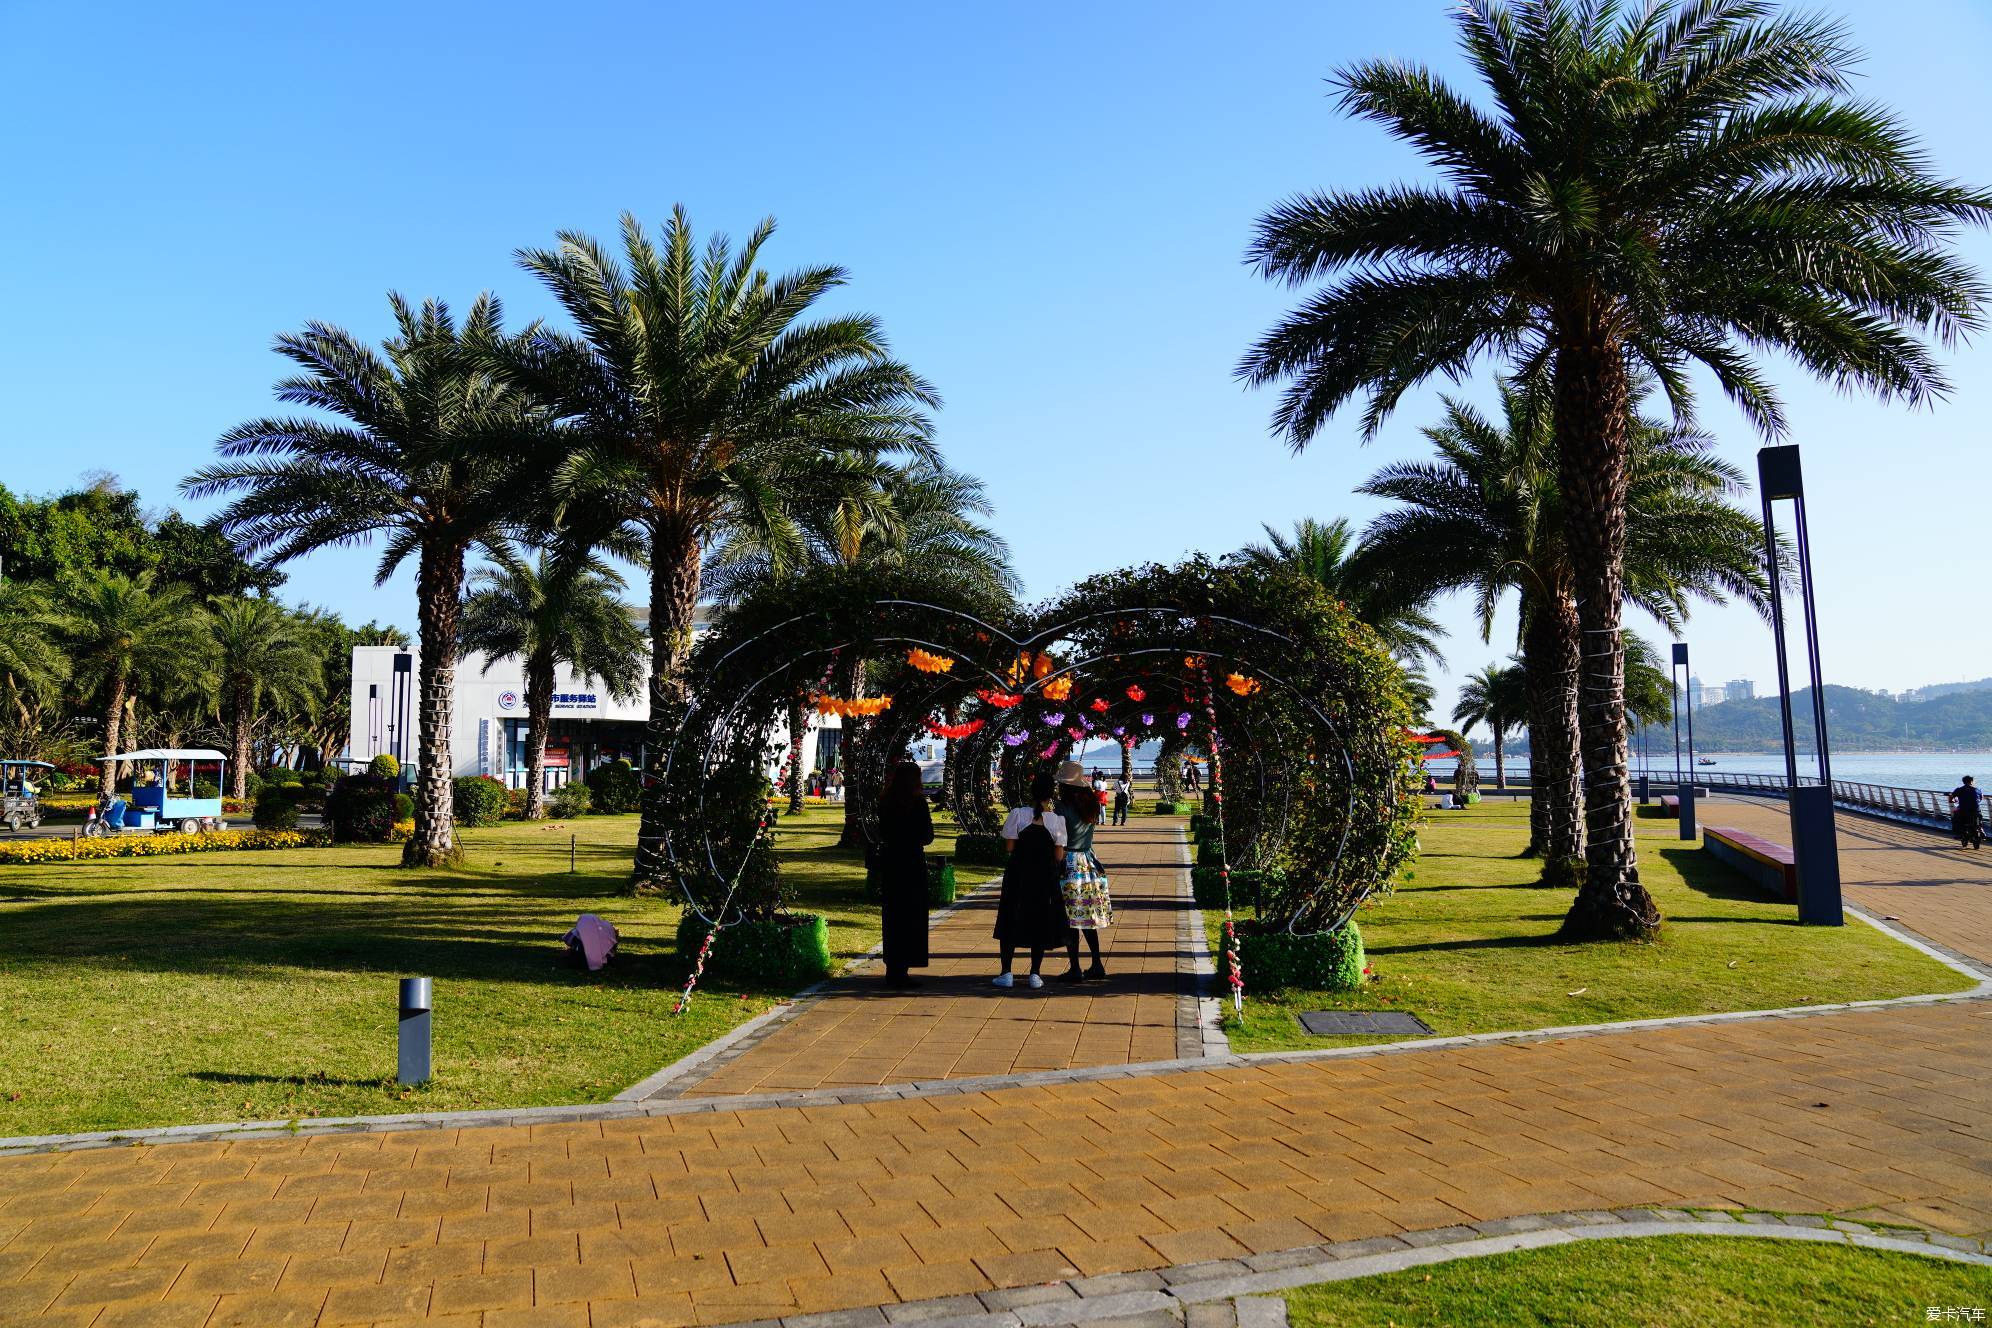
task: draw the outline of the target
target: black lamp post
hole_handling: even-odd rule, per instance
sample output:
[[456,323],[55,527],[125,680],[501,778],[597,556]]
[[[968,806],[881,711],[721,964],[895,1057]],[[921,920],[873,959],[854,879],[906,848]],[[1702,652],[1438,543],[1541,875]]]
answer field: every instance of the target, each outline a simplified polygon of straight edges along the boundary
[[[1766,567],[1770,591],[1793,848],[1798,885],[1799,920],[1805,924],[1844,925],[1827,727],[1809,547],[1809,535],[1799,450],[1795,444],[1762,448],[1759,452],[1759,476],[1766,543]],[[1783,500],[1792,502],[1819,775],[1818,784],[1799,784],[1791,700],[1792,694],[1773,503]]]
[[[1672,661],[1670,679],[1676,702],[1674,715],[1675,733],[1676,781],[1680,838],[1689,841],[1697,837],[1695,798],[1696,790],[1693,781],[1692,695],[1688,685],[1692,677],[1687,643],[1675,642],[1672,646]],[[1686,713],[1688,768],[1684,777],[1681,750],[1681,722],[1683,709]]]

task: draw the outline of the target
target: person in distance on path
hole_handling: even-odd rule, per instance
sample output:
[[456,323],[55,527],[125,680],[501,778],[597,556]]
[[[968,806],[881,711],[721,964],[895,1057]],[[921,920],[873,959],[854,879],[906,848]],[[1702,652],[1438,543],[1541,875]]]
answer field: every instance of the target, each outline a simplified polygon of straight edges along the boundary
[[1982,814],[1982,791],[1976,787],[1972,776],[1965,775],[1960,786],[1948,795],[1952,812],[1953,833],[1960,839],[1961,846],[1977,850],[1983,843]]

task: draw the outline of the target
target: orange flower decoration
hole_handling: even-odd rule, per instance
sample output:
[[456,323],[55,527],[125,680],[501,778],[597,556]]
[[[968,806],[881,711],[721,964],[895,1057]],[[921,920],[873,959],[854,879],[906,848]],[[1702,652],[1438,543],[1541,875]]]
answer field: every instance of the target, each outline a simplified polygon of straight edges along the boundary
[[1090,704],[1090,708],[1097,713],[1104,713],[1108,711],[1109,707],[1109,703],[1103,698],[1096,698]]
[[1042,689],[1042,694],[1048,699],[1055,701],[1064,701],[1070,697],[1073,687],[1073,680],[1069,675],[1046,682]]
[[945,673],[951,671],[956,662],[953,658],[929,652],[916,646],[908,651],[907,662],[917,670],[931,674]]
[[1194,671],[1203,669],[1207,663],[1206,657],[1199,655],[1191,655],[1184,658],[1184,668]]
[[812,698],[813,706],[820,715],[836,715],[842,718],[874,717],[891,708],[894,699],[889,696],[849,699],[819,694]]
[[1242,697],[1254,694],[1261,690],[1260,681],[1235,673],[1227,675],[1226,684],[1234,693]]

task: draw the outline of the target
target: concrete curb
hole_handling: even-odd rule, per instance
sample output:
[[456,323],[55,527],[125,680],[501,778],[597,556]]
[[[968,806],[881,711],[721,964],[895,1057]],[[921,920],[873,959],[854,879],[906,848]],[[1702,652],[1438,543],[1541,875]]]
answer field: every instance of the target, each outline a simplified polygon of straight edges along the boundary
[[1664,1209],[1626,1209],[1525,1216],[1428,1231],[1319,1245],[1146,1272],[1113,1274],[951,1297],[733,1325],[728,1328],[873,1328],[878,1325],[918,1324],[925,1328],[1061,1328],[1065,1325],[1116,1323],[1148,1328],[1286,1328],[1286,1303],[1277,1293],[1303,1287],[1512,1252],[1575,1244],[1581,1241],[1699,1236],[1802,1241],[1918,1255],[1938,1260],[1992,1268],[1992,1256],[1979,1241],[1794,1214]]

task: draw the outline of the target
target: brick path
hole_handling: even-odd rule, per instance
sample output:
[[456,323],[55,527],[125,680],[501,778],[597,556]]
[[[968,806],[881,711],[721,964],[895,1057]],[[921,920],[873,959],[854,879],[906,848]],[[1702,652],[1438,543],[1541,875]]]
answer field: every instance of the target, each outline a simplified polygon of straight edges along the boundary
[[[0,1323],[251,1325],[374,1323],[588,1325],[723,1323],[1032,1284],[1533,1213],[1652,1204],[1828,1211],[1980,1235],[1992,1225],[1992,1002],[1954,1002],[1219,1069],[845,1105],[729,1111],[516,1128],[406,1131],[42,1154],[0,1159]],[[1933,940],[1975,946],[1991,897],[1962,895],[1921,915]]]
[[1096,849],[1112,880],[1116,922],[1102,937],[1109,982],[1066,985],[1054,977],[1068,966],[1063,950],[1045,957],[1045,986],[1035,991],[1023,985],[1028,954],[1013,965],[1019,985],[1005,992],[989,985],[999,963],[992,930],[996,897],[993,886],[936,924],[930,936],[931,966],[916,973],[926,988],[904,995],[881,988],[879,963],[831,985],[829,993],[694,1083],[671,1085],[670,1093],[718,1095],[974,1077],[1020,1071],[1160,1061],[1177,1055],[1179,1012],[1189,965],[1181,960],[1189,904],[1182,864],[1182,818],[1136,818],[1122,828],[1100,827]]

